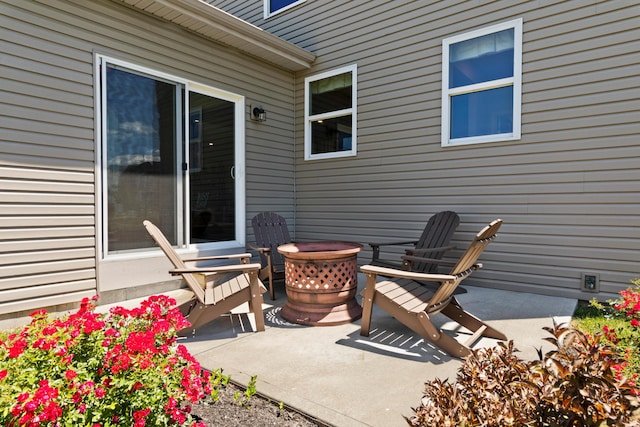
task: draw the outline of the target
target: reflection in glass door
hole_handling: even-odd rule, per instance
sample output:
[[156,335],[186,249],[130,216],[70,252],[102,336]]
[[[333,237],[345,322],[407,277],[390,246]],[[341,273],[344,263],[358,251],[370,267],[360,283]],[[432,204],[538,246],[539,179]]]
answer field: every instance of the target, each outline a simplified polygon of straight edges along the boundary
[[181,244],[178,224],[180,203],[177,190],[178,172],[177,164],[180,160],[178,153],[181,126],[175,126],[179,105],[177,101],[180,91],[179,85],[109,64],[105,67],[104,83],[106,95],[105,170],[104,178],[106,186],[107,248],[110,253],[154,247],[142,225],[142,221],[147,219],[159,226],[173,244]]
[[189,94],[189,196],[191,218],[190,243],[195,244],[199,243],[233,241],[236,235],[235,148],[235,103],[192,91]]

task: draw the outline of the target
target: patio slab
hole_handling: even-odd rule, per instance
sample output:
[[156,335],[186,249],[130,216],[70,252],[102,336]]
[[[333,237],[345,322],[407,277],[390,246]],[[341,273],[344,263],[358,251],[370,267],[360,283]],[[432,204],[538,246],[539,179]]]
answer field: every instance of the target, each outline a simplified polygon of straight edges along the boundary
[[[282,284],[278,289],[277,301],[270,301],[266,293],[264,307],[266,332],[253,333],[253,320],[244,307],[197,330],[196,334],[181,341],[206,369],[221,369],[235,380],[247,385],[252,375],[257,375],[257,390],[276,401],[284,402],[329,424],[342,427],[377,426],[406,426],[403,416],[410,416],[413,408],[420,403],[424,382],[436,378],[449,378],[453,380],[462,361],[448,356],[379,309],[374,309],[371,334],[366,338],[359,335],[360,321],[345,325],[313,327],[292,324],[282,319],[279,313],[286,300]],[[566,322],[574,311],[577,301],[572,299],[465,286],[467,293],[457,296],[463,307],[506,334],[513,341],[523,360],[537,359],[537,348],[550,349],[551,345],[542,340],[549,335],[541,327],[553,325],[553,317],[558,322]],[[442,315],[434,317],[434,322],[457,335],[464,336],[470,333]],[[495,345],[495,340],[483,338],[474,347]],[[360,286],[364,286],[364,276],[359,275]]]
[[[283,283],[276,283],[278,300],[271,301],[266,293],[264,306],[266,332],[254,333],[254,320],[245,306],[198,329],[195,335],[180,339],[205,369],[221,369],[235,381],[247,385],[252,375],[257,375],[257,391],[277,402],[283,402],[330,425],[341,427],[383,427],[406,426],[403,416],[411,416],[413,407],[420,404],[424,382],[437,378],[454,380],[461,361],[448,356],[375,306],[370,337],[359,336],[360,321],[338,326],[304,326],[292,324],[282,319],[279,312],[286,301]],[[466,310],[486,321],[512,339],[523,360],[535,360],[540,347],[546,352],[552,345],[542,340],[549,335],[541,327],[568,321],[578,303],[575,299],[514,292],[462,285],[468,291],[456,297]],[[433,317],[435,324],[456,334],[462,340],[470,333],[441,314]],[[192,295],[186,289],[166,293],[180,302],[185,301]],[[107,311],[112,305],[137,306],[145,297],[116,304],[99,306],[96,311]],[[28,323],[29,318],[0,322],[3,329]],[[495,340],[482,338],[474,348],[496,345]],[[364,275],[358,274],[359,288],[364,286]]]

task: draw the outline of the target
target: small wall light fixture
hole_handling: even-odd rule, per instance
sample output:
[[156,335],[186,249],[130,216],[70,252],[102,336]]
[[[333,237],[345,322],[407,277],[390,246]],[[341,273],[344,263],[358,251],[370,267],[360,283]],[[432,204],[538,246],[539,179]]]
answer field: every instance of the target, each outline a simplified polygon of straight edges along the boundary
[[252,109],[251,118],[255,121],[263,122],[267,120],[267,118],[266,111],[261,107],[253,107]]

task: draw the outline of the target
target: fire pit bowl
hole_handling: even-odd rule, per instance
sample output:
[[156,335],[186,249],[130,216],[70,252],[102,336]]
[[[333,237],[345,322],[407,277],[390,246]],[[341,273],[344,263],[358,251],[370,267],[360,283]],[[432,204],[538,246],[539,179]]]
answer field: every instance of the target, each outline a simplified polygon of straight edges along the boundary
[[285,257],[285,286],[287,301],[281,311],[282,317],[289,322],[306,325],[319,326],[337,325],[353,322],[361,317],[362,309],[355,298],[357,290],[357,254],[362,248],[361,244],[349,242],[328,241],[324,242],[310,242],[285,244],[278,247],[278,251]]

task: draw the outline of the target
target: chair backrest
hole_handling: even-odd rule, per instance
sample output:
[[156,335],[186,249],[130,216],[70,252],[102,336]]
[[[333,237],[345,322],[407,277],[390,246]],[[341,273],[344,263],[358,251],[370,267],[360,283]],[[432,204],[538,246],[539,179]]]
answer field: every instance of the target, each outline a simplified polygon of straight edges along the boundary
[[[448,245],[456,229],[460,222],[460,219],[457,213],[452,211],[442,211],[430,217],[418,242],[415,247],[417,249],[424,249],[444,247]],[[427,273],[433,273],[437,272],[437,264],[417,261],[414,261],[411,266],[412,271]],[[436,259],[441,259],[446,251],[440,251],[418,256]]]
[[[159,228],[149,221],[144,219],[143,224],[149,234],[164,253],[170,261],[175,269],[186,269],[187,267],[183,260],[174,249],[171,244],[166,238]],[[190,288],[201,303],[205,304],[205,293],[201,285],[193,274],[185,273],[181,275]]]
[[488,244],[494,240],[502,223],[502,219],[496,219],[482,229],[475,237],[453,268],[449,274],[458,278],[455,281],[442,283],[429,302],[429,306],[428,310],[437,310],[443,307],[443,302],[450,300],[459,283],[471,273],[476,262]]
[[474,265],[488,244],[495,239],[498,231],[502,224],[502,219],[496,219],[486,226],[479,232],[477,234],[466,250],[449,274],[456,275],[463,273]]
[[[252,221],[252,225],[257,246],[271,249],[272,262],[276,265],[283,265],[284,261],[283,256],[277,251],[277,247],[284,244],[291,243],[291,240],[285,218],[273,212],[262,212],[253,217]],[[264,266],[267,262],[266,256],[260,252],[261,264]]]

